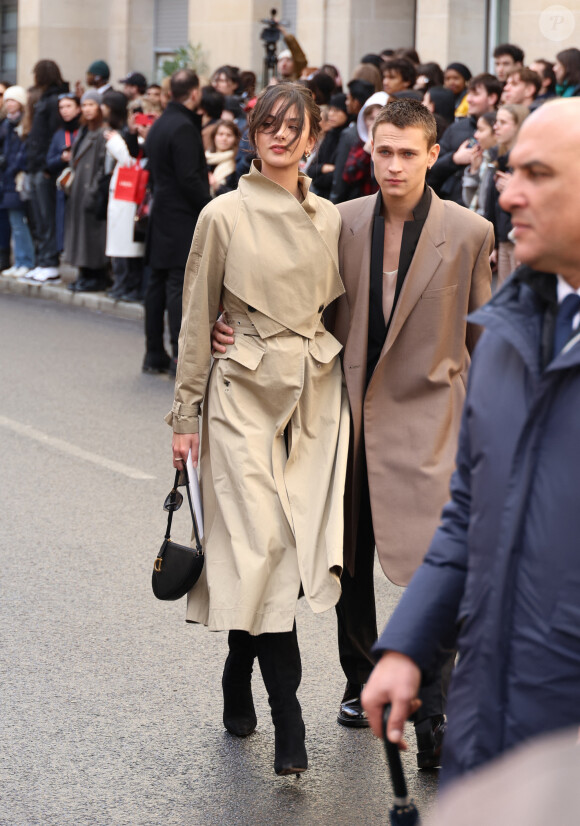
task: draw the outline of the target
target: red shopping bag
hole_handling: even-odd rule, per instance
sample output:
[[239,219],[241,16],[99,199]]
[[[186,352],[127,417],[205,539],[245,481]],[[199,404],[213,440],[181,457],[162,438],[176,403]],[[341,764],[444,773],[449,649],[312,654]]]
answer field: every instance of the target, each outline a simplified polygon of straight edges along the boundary
[[149,172],[141,167],[139,158],[133,167],[119,167],[114,194],[114,199],[140,204],[144,199],[149,176]]

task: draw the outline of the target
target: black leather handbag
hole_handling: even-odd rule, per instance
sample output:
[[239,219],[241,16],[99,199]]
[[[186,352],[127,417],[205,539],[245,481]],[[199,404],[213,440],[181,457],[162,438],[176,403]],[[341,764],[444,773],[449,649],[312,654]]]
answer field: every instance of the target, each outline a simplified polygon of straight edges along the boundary
[[[182,471],[177,470],[173,488],[166,498],[164,505],[164,510],[168,511],[168,521],[165,537],[154,563],[152,578],[152,587],[155,597],[161,600],[177,600],[184,596],[198,580],[204,566],[204,557],[192,502],[187,471],[185,467]],[[170,535],[173,513],[180,508],[184,498],[178,490],[180,473],[183,475],[189,506],[192,518],[195,542],[195,548],[178,544],[170,540]]]

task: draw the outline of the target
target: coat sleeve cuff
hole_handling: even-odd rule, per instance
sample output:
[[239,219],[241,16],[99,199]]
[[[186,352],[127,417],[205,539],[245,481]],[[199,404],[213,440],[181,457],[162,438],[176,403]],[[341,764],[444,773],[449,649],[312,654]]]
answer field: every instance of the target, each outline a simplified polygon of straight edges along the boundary
[[199,424],[198,420],[199,414],[199,405],[188,405],[174,401],[171,411],[165,416],[165,420],[168,425],[172,427],[175,433],[186,434],[195,434],[199,432]]

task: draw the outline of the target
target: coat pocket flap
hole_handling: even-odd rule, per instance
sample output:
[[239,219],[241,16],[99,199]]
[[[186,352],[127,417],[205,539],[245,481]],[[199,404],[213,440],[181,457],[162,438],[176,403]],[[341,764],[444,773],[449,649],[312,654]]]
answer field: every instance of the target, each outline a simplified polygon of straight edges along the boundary
[[421,295],[421,299],[433,299],[446,297],[455,295],[457,291],[458,285],[451,285],[444,287],[438,288],[425,290]]
[[551,628],[580,639],[580,606],[572,603],[559,602],[556,606],[552,614],[551,623]]
[[230,359],[251,370],[256,370],[262,359],[266,348],[258,336],[248,336],[244,334],[237,334],[233,345],[228,346],[225,353],[214,353],[214,359]]
[[329,332],[325,331],[324,333],[317,334],[309,343],[309,353],[315,360],[321,363],[329,363],[341,351],[342,347],[341,343]]

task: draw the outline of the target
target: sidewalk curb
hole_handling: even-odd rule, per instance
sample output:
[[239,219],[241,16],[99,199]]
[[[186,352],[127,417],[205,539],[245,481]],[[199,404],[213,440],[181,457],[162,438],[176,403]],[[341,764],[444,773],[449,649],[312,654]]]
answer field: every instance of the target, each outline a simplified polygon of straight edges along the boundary
[[56,284],[39,284],[32,282],[24,282],[12,277],[0,276],[0,294],[13,294],[56,301],[77,307],[83,308],[132,321],[142,321],[144,317],[144,307],[138,303],[117,301],[108,297],[103,293],[73,293],[66,288],[66,283]]

